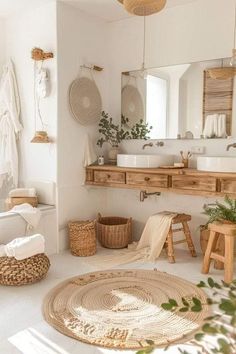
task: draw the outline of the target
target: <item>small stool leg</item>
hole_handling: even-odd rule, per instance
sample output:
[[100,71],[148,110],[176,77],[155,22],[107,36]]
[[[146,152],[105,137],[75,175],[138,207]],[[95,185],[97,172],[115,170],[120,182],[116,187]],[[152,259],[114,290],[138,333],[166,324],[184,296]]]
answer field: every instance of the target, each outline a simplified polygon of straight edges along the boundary
[[173,235],[172,228],[171,226],[167,237],[168,249],[168,259],[169,263],[175,263],[174,251],[173,242]]
[[216,232],[212,231],[210,231],[210,234],[206,250],[203,262],[202,271],[203,274],[205,274],[209,273],[210,264],[211,260],[210,256],[212,251],[214,251],[216,244],[217,241]]
[[228,283],[232,282],[233,278],[233,274],[234,258],[234,237],[232,236],[225,235],[225,269],[224,280],[227,284]]
[[[216,232],[216,237],[217,239],[215,251],[216,253],[221,255],[224,256],[225,254],[225,246],[224,235],[217,233]],[[224,263],[218,260],[215,260],[214,264],[214,268],[218,270],[223,270],[224,268]]]
[[182,222],[183,227],[185,236],[188,246],[189,249],[192,256],[192,257],[196,257],[197,256],[196,253],[194,245],[192,239],[190,230],[187,222]]

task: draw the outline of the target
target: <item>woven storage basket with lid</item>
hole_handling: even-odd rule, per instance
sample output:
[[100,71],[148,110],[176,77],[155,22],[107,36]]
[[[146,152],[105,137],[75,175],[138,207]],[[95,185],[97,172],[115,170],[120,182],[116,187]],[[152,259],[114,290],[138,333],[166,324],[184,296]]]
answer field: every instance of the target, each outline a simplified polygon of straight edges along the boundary
[[68,223],[69,233],[69,237],[71,253],[76,256],[82,256],[80,257],[90,256],[94,255],[96,252],[96,243],[95,222],[93,221],[72,221]]
[[50,266],[50,262],[48,258],[45,254],[37,254],[37,255],[27,258],[23,260],[17,260],[13,257],[0,257],[0,284],[3,285],[19,286],[34,283],[43,279],[46,275]]
[[114,217],[115,216],[107,217],[102,217],[101,214],[98,214],[97,221],[97,237],[102,246],[108,248],[115,249],[124,248],[128,246],[128,244],[132,242],[132,218]]

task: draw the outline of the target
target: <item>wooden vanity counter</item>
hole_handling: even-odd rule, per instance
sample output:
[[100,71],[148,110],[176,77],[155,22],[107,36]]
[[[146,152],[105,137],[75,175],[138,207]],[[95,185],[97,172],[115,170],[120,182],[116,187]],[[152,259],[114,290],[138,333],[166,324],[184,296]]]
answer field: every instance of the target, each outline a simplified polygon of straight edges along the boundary
[[199,171],[195,169],[174,169],[152,168],[131,168],[119,167],[112,165],[105,165],[101,166],[97,165],[93,165],[86,167],[86,185],[90,185],[94,186],[119,188],[134,189],[176,193],[192,195],[213,196],[220,196],[229,195],[236,198],[236,173],[223,173]]

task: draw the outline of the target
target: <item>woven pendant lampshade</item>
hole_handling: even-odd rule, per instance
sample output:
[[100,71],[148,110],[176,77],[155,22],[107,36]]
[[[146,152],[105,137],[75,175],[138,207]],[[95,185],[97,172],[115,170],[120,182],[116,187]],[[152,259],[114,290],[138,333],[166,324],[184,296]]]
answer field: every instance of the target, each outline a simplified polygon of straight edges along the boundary
[[156,13],[160,11],[164,8],[166,4],[166,0],[117,0],[123,4],[126,10],[130,13],[134,15],[141,16],[147,16]]

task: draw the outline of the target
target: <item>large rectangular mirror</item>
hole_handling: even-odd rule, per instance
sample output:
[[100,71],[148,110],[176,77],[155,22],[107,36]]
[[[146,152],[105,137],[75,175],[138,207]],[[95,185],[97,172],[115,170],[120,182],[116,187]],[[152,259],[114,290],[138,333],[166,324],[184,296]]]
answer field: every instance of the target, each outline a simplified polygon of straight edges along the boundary
[[229,58],[214,60],[148,69],[141,71],[131,71],[122,73],[122,86],[121,91],[122,100],[121,109],[122,123],[126,122],[127,127],[131,127],[142,120],[152,127],[149,137],[152,139],[201,138],[225,138],[231,136],[236,137],[236,122],[235,99],[236,91],[234,87],[234,69],[229,66]]

